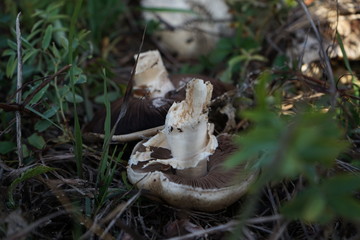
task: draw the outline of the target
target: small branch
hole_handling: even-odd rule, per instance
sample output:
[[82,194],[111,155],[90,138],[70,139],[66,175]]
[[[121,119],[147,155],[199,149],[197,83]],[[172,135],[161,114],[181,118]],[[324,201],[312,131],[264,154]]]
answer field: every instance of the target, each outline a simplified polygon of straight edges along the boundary
[[[21,104],[22,92],[21,90],[22,86],[22,62],[21,41],[20,20],[21,12],[17,15],[16,22],[16,28],[17,50],[17,56],[18,60],[17,69],[17,85],[16,102],[19,106]],[[17,146],[18,156],[19,166],[23,166],[22,142],[21,121],[21,116],[20,111],[16,111],[16,126]]]
[[41,218],[33,222],[14,234],[7,237],[6,240],[14,240],[24,238],[26,238],[27,235],[33,231],[38,227],[52,220],[52,219],[65,214],[68,213],[64,210],[60,210],[60,211],[55,212]]
[[[239,227],[240,222],[235,220],[233,220],[224,224],[213,227],[211,227],[207,229],[197,231],[184,235],[176,237],[169,238],[166,240],[182,240],[189,239],[194,237],[198,237],[205,236],[212,233],[219,232],[226,232],[233,231],[238,225]],[[245,224],[261,224],[269,222],[277,221],[283,219],[282,215],[277,214],[275,215],[262,217],[252,218],[245,221]]]
[[329,90],[331,97],[331,105],[333,109],[334,109],[336,101],[336,86],[331,65],[329,58],[324,48],[322,38],[316,26],[308,9],[303,0],[297,0],[298,4],[302,7],[305,13],[307,18],[310,23],[313,30],[318,41],[320,47],[320,51],[323,58],[325,62],[326,70],[328,79],[330,83],[330,86]]

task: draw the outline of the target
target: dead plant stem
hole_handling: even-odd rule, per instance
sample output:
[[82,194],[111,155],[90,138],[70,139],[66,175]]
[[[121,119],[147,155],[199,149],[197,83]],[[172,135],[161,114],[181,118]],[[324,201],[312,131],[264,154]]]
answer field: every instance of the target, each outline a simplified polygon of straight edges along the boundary
[[331,65],[330,60],[324,48],[322,38],[316,26],[308,9],[303,0],[297,0],[298,4],[302,7],[305,13],[307,18],[310,23],[313,30],[318,41],[320,48],[321,56],[325,62],[326,71],[329,82],[330,87],[329,90],[331,99],[331,103],[332,109],[335,109],[336,97],[336,86]]
[[[17,50],[17,56],[18,60],[17,67],[17,85],[16,102],[19,106],[21,104],[22,92],[21,90],[22,86],[22,62],[21,39],[20,20],[21,12],[19,12],[16,19],[16,28]],[[21,121],[21,116],[20,111],[16,111],[16,129],[17,145],[18,157],[19,166],[20,168],[23,164],[22,143]]]

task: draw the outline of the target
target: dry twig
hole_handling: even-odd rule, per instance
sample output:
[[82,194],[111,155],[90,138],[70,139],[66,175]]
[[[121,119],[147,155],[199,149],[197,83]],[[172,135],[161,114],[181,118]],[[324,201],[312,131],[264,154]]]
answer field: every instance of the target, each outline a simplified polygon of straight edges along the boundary
[[[20,20],[21,12],[17,15],[16,22],[16,29],[17,49],[17,56],[18,60],[17,69],[17,88],[18,90],[16,96],[16,103],[20,105],[21,101],[22,91],[18,89],[22,89],[22,62],[21,41]],[[23,166],[22,142],[21,121],[21,116],[20,111],[16,111],[16,126],[17,146],[18,156],[19,166]]]

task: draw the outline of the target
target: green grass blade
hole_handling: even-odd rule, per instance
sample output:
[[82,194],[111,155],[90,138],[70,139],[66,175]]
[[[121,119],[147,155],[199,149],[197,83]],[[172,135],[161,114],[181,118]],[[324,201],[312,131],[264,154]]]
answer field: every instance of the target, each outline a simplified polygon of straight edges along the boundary
[[341,50],[341,52],[342,52],[345,65],[348,71],[353,75],[353,71],[352,70],[348,59],[347,54],[345,50],[344,45],[340,36],[338,32],[336,32],[336,38]]
[[[78,116],[77,112],[77,108],[75,98],[75,82],[74,65],[70,69],[70,80],[73,97],[74,101],[73,100],[74,112],[74,125],[75,147],[75,155],[77,167],[77,173],[80,178],[82,178],[83,173],[82,168],[82,138],[80,125]],[[73,45],[75,33],[75,26],[81,8],[82,2],[82,0],[77,0],[76,3],[74,11],[71,19],[69,37],[69,64],[73,65],[73,55],[74,52]]]
[[34,177],[38,176],[42,174],[56,169],[42,165],[40,165],[29,169],[22,173],[20,177],[16,178],[11,184],[8,189],[9,201],[11,206],[15,206],[15,203],[13,197],[13,191],[18,184],[27,180]]
[[33,108],[29,106],[26,106],[25,108],[30,111],[41,117],[43,119],[49,122],[56,127],[62,131],[63,131],[63,128],[59,125],[54,122],[43,114],[39,112]]

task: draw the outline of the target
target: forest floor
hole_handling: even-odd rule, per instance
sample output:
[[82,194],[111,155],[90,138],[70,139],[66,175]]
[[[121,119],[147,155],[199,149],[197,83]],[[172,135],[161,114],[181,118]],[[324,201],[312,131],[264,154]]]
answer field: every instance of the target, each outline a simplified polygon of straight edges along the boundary
[[[360,239],[359,166],[359,123],[359,83],[356,76],[359,60],[346,57],[316,60],[308,64],[310,70],[305,70],[289,60],[287,49],[298,38],[294,32],[285,33],[295,21],[308,13],[301,6],[280,1],[255,1],[232,1],[232,25],[236,32],[233,36],[221,39],[211,52],[194,59],[180,60],[168,50],[161,50],[164,63],[169,73],[203,74],[236,86],[237,95],[231,101],[236,110],[235,125],[230,131],[239,147],[232,160],[247,157],[240,149],[249,149],[246,153],[251,160],[256,158],[261,177],[250,189],[248,194],[223,210],[208,212],[178,208],[157,200],[147,191],[138,190],[127,179],[127,161],[136,142],[124,144],[111,143],[108,147],[102,142],[88,142],[82,138],[82,129],[91,119],[96,111],[104,107],[104,99],[115,100],[124,94],[134,66],[134,57],[143,43],[141,52],[159,48],[158,38],[153,37],[159,23],[149,23],[143,40],[144,24],[137,1],[115,1],[72,3],[64,0],[54,1],[35,1],[29,5],[7,1],[0,3],[0,30],[3,37],[0,43],[0,171],[0,237],[6,239],[245,239]],[[20,25],[23,38],[23,76],[22,103],[16,102],[17,63],[15,23],[18,10],[22,11]],[[20,113],[22,140],[20,149],[16,137],[20,130],[15,127],[19,122],[16,113]],[[310,20],[305,20],[309,24],[305,31],[312,32]],[[108,84],[104,95],[104,82]]]

